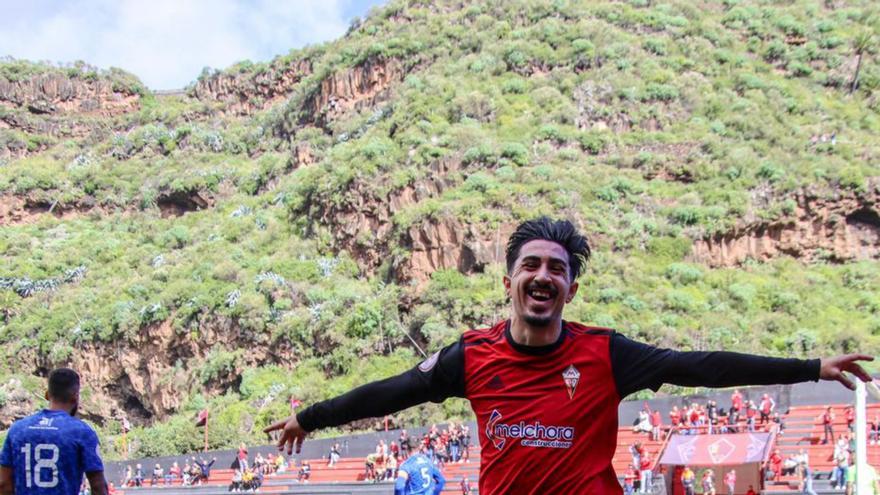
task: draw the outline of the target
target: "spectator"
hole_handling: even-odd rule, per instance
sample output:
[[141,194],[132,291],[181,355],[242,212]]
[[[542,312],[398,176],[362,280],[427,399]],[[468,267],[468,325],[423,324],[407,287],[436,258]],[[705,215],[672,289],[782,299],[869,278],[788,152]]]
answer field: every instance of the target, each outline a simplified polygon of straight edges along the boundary
[[454,430],[450,435],[449,442],[450,454],[450,458],[451,462],[457,462],[460,460],[461,450],[461,440],[460,433],[458,430]]
[[742,412],[743,407],[744,403],[742,394],[740,393],[738,389],[735,389],[731,397],[731,407],[732,411]]
[[685,495],[695,495],[695,474],[689,466],[685,466],[683,470],[681,475],[681,479],[682,485],[685,491]]
[[754,401],[749,400],[746,411],[746,416],[748,431],[753,432],[755,431],[756,419],[758,409]]
[[461,489],[461,494],[464,495],[470,495],[472,490],[470,482],[467,476],[464,476],[461,481],[460,485]]
[[[846,495],[853,495],[856,476],[855,458],[850,458],[845,481],[845,491]],[[873,492],[873,488],[871,491]]]
[[708,434],[714,434],[718,424],[718,414],[717,405],[714,400],[710,400],[707,404],[706,411],[708,430]]
[[834,442],[834,434],[832,425],[835,418],[833,411],[831,406],[827,406],[825,412],[820,416],[824,429],[824,438],[821,444],[827,444],[830,438],[830,442]]
[[254,472],[262,471],[264,468],[265,464],[265,460],[262,456],[261,453],[257,452],[257,453],[254,460]]
[[298,481],[305,483],[309,481],[311,470],[310,463],[308,460],[304,460],[299,470],[298,475]]
[[255,479],[254,472],[252,468],[249,467],[244,469],[241,476],[242,484],[242,491],[255,491],[254,480]]
[[711,469],[707,469],[703,472],[702,481],[702,490],[703,495],[716,495],[716,490],[714,484],[714,471]]
[[192,468],[189,462],[186,462],[183,468],[182,473],[182,484],[185,486],[190,486],[192,483]]
[[144,477],[144,473],[141,463],[137,463],[135,471],[135,476],[134,478],[136,487],[140,487],[143,486]]
[[855,417],[854,410],[853,406],[849,406],[845,409],[844,413],[847,426],[850,432],[854,432],[854,425]]
[[385,465],[385,471],[384,480],[392,480],[396,479],[397,475],[397,470],[398,466],[397,459],[393,455],[389,455],[386,460]]
[[275,459],[275,472],[279,474],[285,472],[287,468],[284,457],[283,455],[279,454]]
[[681,414],[677,406],[673,406],[673,408],[669,414],[672,428],[675,429],[680,425],[681,419]]
[[160,480],[164,480],[164,471],[158,462],[153,469],[150,484],[150,486],[155,486]]
[[652,440],[657,441],[660,439],[662,424],[662,418],[659,410],[654,410],[651,414],[651,418],[650,418],[652,430]]
[[782,473],[782,467],[783,459],[780,453],[779,449],[775,449],[771,455],[768,460],[767,472],[767,476],[765,476],[765,479],[771,479],[774,481],[779,481],[779,478]]
[[643,452],[640,459],[640,493],[651,493],[653,483],[652,474],[652,468],[653,460],[652,460],[649,452]]
[[784,460],[781,467],[781,476],[794,475],[797,471],[799,463],[798,458],[800,457],[796,454],[793,454]]
[[127,467],[125,476],[122,482],[122,487],[129,487],[134,485],[134,480],[133,469],[131,465],[128,465]]
[[754,492],[754,488],[751,484],[749,487],[749,489],[746,493],[746,495],[757,495],[755,491]]
[[400,432],[399,442],[402,458],[409,458],[412,448],[411,439],[406,430],[405,429]]
[[636,469],[636,465],[630,464],[624,474],[624,484],[623,482],[624,495],[632,495],[635,491],[635,482],[638,477]]
[[813,488],[813,484],[812,473],[811,469],[808,464],[800,464],[799,488],[803,494],[812,495],[817,495]]
[[211,468],[216,461],[216,457],[214,457],[209,463],[203,459],[199,459],[196,464],[198,468],[198,484],[209,480],[210,476],[210,472]]
[[247,453],[247,446],[242,441],[238,448],[238,462],[242,470],[246,469],[248,468]]
[[341,456],[339,449],[339,443],[334,443],[330,450],[328,467],[334,467],[338,462]]
[[778,425],[779,432],[780,434],[784,433],[785,428],[785,424],[783,420],[778,411],[774,411],[772,419],[773,423],[774,423]]
[[464,425],[462,428],[462,438],[463,460],[465,462],[469,462],[469,449],[471,440],[468,426]]
[[834,456],[835,467],[831,477],[831,482],[832,488],[839,489],[843,489],[846,485],[847,473],[849,465],[849,451],[844,447],[843,449],[836,449]]
[[172,484],[178,479],[180,479],[181,475],[181,471],[179,466],[176,460],[169,469],[165,477],[165,484],[168,485]]
[[400,454],[400,450],[398,445],[396,441],[392,441],[389,445],[389,454],[390,456],[396,458],[394,459],[399,459]]
[[377,481],[376,470],[376,461],[377,455],[375,452],[368,455],[365,460],[365,481]]
[[769,394],[764,393],[760,405],[760,421],[761,425],[767,424],[770,420],[770,414],[774,411],[775,407],[775,402],[769,395]]
[[641,443],[637,441],[629,446],[629,450],[632,460],[632,465],[637,468],[641,465],[640,460],[643,450]]
[[646,404],[645,409],[638,412],[638,420],[636,425],[634,428],[634,432],[641,432],[650,434],[652,429],[650,422],[650,417]]
[[736,483],[736,473],[735,469],[732,469],[724,475],[724,482],[726,486],[728,491],[727,495],[734,495],[735,491]]
[[231,492],[237,492],[241,491],[243,487],[242,482],[243,484],[243,478],[241,468],[236,468],[238,469],[234,469],[229,490]]
[[870,441],[870,445],[876,445],[879,440],[880,442],[880,414],[876,414],[874,418],[870,423],[870,436],[869,434]]
[[729,432],[734,433],[738,433],[739,430],[738,425],[740,418],[740,409],[732,409],[728,417],[728,428]]

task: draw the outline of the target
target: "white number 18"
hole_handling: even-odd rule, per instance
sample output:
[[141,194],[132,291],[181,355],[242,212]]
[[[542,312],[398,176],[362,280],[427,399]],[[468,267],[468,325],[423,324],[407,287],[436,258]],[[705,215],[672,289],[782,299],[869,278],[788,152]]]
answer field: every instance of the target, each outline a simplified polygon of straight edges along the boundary
[[[58,473],[57,462],[59,458],[59,450],[57,446],[53,444],[37,444],[33,450],[33,457],[36,462],[32,472],[31,461],[31,444],[27,443],[21,449],[25,457],[26,486],[29,488],[35,485],[40,488],[52,488],[58,485]],[[51,479],[46,481],[42,480],[41,471],[45,469],[51,471]],[[48,456],[43,454],[49,452]]]

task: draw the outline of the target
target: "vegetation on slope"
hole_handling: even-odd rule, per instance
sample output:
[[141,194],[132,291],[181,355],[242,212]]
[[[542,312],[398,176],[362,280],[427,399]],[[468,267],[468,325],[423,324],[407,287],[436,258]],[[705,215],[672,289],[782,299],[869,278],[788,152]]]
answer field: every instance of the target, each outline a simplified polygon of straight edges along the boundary
[[[0,229],[1,277],[9,277],[0,296],[0,339],[4,344],[6,374],[20,373],[21,365],[55,366],[98,346],[125,346],[167,321],[181,342],[199,342],[219,322],[231,322],[239,332],[233,341],[211,342],[208,354],[183,356],[165,379],[180,373],[186,398],[170,420],[134,429],[135,456],[196,449],[199,439],[190,417],[205,405],[213,410],[212,447],[231,447],[241,439],[260,442],[259,427],[286,412],[290,394],[309,403],[412,366],[419,360],[410,338],[431,352],[455,339],[462,329],[490,324],[506,312],[497,263],[464,274],[453,268],[437,270],[421,288],[398,278],[394,268],[412,255],[408,231],[426,222],[454,221],[488,231],[542,214],[573,218],[590,234],[596,255],[566,318],[618,329],[636,339],[686,349],[722,348],[798,357],[880,347],[880,270],[875,261],[840,260],[829,253],[809,259],[750,260],[737,267],[713,268],[692,259],[693,242],[755,223],[783,222],[794,215],[803,190],[828,200],[871,197],[878,172],[880,123],[880,20],[875,2],[729,0],[710,2],[622,2],[393,2],[352,26],[345,38],[262,63],[243,63],[215,76],[255,80],[304,59],[312,67],[282,103],[243,116],[224,111],[224,104],[190,97],[143,95],[139,110],[115,118],[101,139],[45,138],[48,148],[0,165],[1,196],[60,205],[83,213],[58,219],[48,215]],[[430,179],[437,161],[454,161],[443,191],[390,212],[390,234],[363,231],[346,246],[336,235],[348,217],[326,218],[327,212],[369,211],[406,188]],[[330,77],[367,67],[396,64],[403,69],[384,94],[336,113],[314,106]],[[406,423],[469,414],[463,400],[403,413],[397,420]],[[166,215],[163,204],[195,194],[212,198],[210,207],[180,215]],[[81,277],[22,296],[22,288],[37,281],[60,280],[80,266]],[[98,416],[105,442],[120,442],[118,421]],[[35,73],[0,65],[0,77],[14,82]],[[296,149],[307,145],[313,164],[297,164]],[[359,253],[378,251],[384,263],[369,265]]]

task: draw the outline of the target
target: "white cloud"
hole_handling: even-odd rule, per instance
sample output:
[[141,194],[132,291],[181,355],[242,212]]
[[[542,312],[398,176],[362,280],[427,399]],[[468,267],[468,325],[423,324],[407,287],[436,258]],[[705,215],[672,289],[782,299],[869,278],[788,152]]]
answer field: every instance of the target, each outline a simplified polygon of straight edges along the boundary
[[[341,0],[84,0],[79,2],[36,2],[37,7],[15,11],[19,18],[0,22],[0,54],[23,59],[68,62],[80,60],[105,68],[115,66],[132,72],[152,89],[180,88],[194,80],[204,66],[223,68],[243,59],[266,60],[295,48],[332,39],[343,34],[348,26]],[[0,10],[5,10],[3,3],[17,0],[0,0]]]

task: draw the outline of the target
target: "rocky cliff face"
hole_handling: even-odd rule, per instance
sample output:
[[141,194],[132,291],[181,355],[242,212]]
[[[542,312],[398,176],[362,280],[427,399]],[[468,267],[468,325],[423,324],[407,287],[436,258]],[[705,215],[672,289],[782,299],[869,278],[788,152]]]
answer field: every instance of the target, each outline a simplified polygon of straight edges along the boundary
[[[111,418],[127,417],[133,424],[142,424],[163,419],[180,408],[194,385],[208,394],[220,393],[237,384],[243,371],[248,368],[272,363],[287,362],[294,359],[289,348],[282,343],[269,344],[267,336],[243,332],[233,320],[219,319],[204,322],[198,326],[198,331],[179,332],[174,329],[170,319],[141,329],[126,342],[89,344],[79,346],[66,362],[49,362],[47,357],[28,352],[21,356],[22,372],[44,376],[51,368],[66,365],[78,370],[89,393],[82,397],[84,414],[100,423]],[[219,349],[237,355],[231,365],[220,370],[212,377],[201,376],[191,371],[192,367],[205,363]],[[33,398],[10,385],[15,391],[10,404],[18,408],[14,410],[4,406],[0,426],[8,415],[10,421],[22,416],[17,409],[33,410]],[[249,350],[235,354],[236,349]]]
[[810,191],[802,191],[795,196],[796,206],[789,216],[773,222],[755,222],[742,225],[729,232],[695,241],[693,248],[693,260],[713,266],[735,266],[748,259],[764,261],[783,255],[787,255],[806,261],[827,260],[839,262],[880,258],[880,180],[871,183],[868,191],[862,194],[846,194],[836,193],[832,196],[822,196]]
[[398,243],[411,253],[409,258],[394,260],[394,275],[399,282],[415,281],[420,286],[427,282],[434,271],[451,268],[466,273],[481,271],[485,265],[503,261],[506,239],[516,226],[506,224],[494,229],[483,229],[451,217],[427,218],[403,231],[394,230],[393,215],[408,207],[438,196],[445,190],[456,183],[454,176],[462,168],[458,158],[448,158],[432,164],[426,177],[402,188],[390,192],[384,197],[375,197],[370,185],[356,186],[349,196],[350,201],[342,205],[317,208],[315,219],[320,225],[333,225],[334,249],[349,251],[366,271],[372,273],[390,257],[391,244]]
[[321,124],[331,120],[345,112],[375,105],[387,99],[393,84],[402,80],[407,72],[403,63],[397,59],[371,58],[356,67],[336,73],[322,80],[317,89],[303,104],[304,116],[303,123],[316,123]]
[[204,101],[215,101],[223,103],[222,111],[238,115],[249,115],[278,104],[290,95],[301,80],[313,72],[310,60],[299,60],[280,67],[273,66],[264,71],[239,74],[230,74],[222,73],[202,79],[195,86],[192,91],[193,96]]
[[11,81],[0,79],[0,105],[10,108],[23,108],[34,114],[42,115],[49,114],[84,114],[107,117],[129,112],[138,109],[139,96],[131,90],[117,87],[110,81],[98,78],[91,80],[66,77],[60,74],[50,73],[19,81]]

